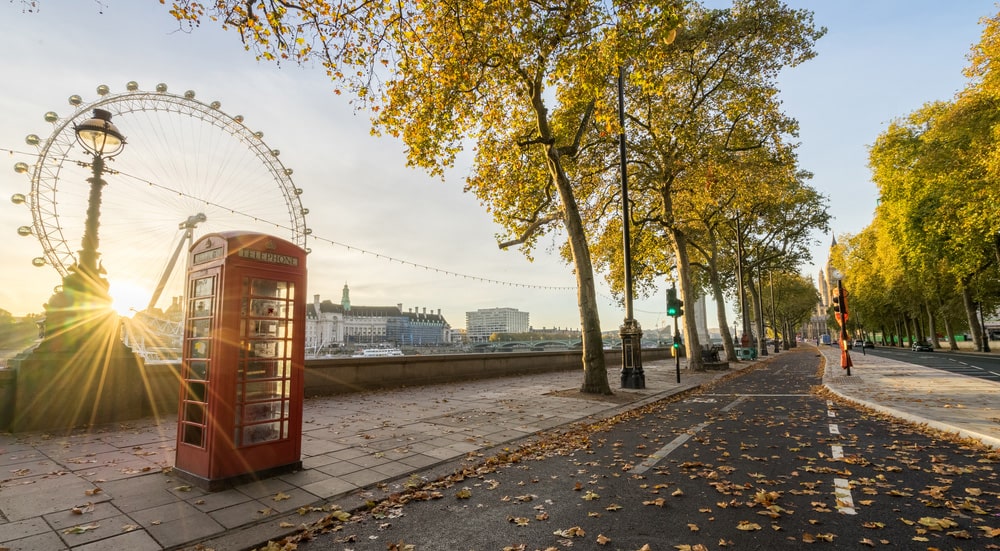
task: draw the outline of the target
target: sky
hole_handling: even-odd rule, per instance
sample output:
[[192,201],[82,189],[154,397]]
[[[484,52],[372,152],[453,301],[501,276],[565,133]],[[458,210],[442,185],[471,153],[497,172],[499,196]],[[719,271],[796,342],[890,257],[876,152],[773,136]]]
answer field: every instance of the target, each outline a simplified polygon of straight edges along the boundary
[[[530,262],[519,251],[498,249],[498,227],[473,195],[462,192],[467,163],[438,179],[406,166],[403,145],[396,139],[371,137],[365,113],[355,113],[346,96],[337,96],[320,67],[260,63],[240,45],[238,35],[207,24],[191,33],[182,32],[157,0],[40,0],[37,13],[27,13],[19,0],[0,2],[0,47],[4,79],[0,80],[0,150],[9,168],[0,169],[0,189],[5,197],[31,191],[30,175],[14,172],[15,162],[35,163],[39,150],[24,143],[28,133],[47,140],[55,130],[42,116],[50,110],[64,118],[74,112],[66,98],[78,93],[85,104],[98,100],[97,85],[122,93],[130,80],[146,91],[163,82],[173,94],[192,90],[199,102],[221,101],[223,113],[242,115],[248,128],[262,132],[267,148],[280,150],[281,167],[290,168],[312,233],[307,295],[340,302],[342,287],[349,284],[352,304],[438,310],[453,327],[465,327],[465,312],[483,308],[510,307],[529,312],[532,327],[579,327],[574,275],[556,254],[557,242],[543,242]],[[862,0],[788,0],[790,7],[813,10],[816,24],[829,30],[816,46],[818,57],[781,75],[781,97],[786,112],[800,121],[799,165],[815,174],[812,183],[828,200],[835,235],[860,232],[871,220],[878,196],[867,166],[867,148],[888,123],[929,101],[949,99],[965,85],[966,56],[980,35],[979,18],[997,13],[994,1]],[[129,142],[111,166],[121,173],[105,175],[100,248],[118,308],[143,308],[180,236],[177,224],[194,214],[190,206],[147,191],[211,194],[221,205],[236,200],[235,215],[214,215],[201,231],[247,228],[249,215],[288,221],[287,207],[266,167],[244,157],[249,148],[204,122],[162,112],[152,119],[116,120]],[[33,223],[29,207],[0,201],[0,231],[6,232],[0,284],[0,308],[17,315],[40,312],[60,278],[53,266],[33,267],[31,260],[43,254],[38,238],[17,236],[17,227]],[[55,207],[69,247],[78,250],[86,205],[87,169],[79,167],[61,173]],[[666,324],[664,289],[649,297],[636,296],[634,316],[647,331]],[[624,311],[600,280],[598,288],[602,328],[612,331],[622,323]],[[182,167],[161,158],[155,172],[145,172],[157,143],[184,143],[168,157],[190,160]],[[802,268],[812,278],[827,258],[831,235],[815,235],[813,264]],[[185,169],[223,164],[212,179],[178,183]],[[231,153],[225,160],[205,154],[206,144]]]

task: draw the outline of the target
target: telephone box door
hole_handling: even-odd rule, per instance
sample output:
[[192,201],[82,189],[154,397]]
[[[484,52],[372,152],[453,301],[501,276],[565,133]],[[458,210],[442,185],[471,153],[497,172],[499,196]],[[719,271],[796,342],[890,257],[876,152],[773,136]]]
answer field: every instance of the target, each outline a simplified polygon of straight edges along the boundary
[[243,480],[295,469],[301,467],[301,447],[306,283],[305,252],[293,244],[269,235],[245,232],[226,232],[207,235],[192,245],[186,291],[184,341],[175,470],[184,478],[212,490]]

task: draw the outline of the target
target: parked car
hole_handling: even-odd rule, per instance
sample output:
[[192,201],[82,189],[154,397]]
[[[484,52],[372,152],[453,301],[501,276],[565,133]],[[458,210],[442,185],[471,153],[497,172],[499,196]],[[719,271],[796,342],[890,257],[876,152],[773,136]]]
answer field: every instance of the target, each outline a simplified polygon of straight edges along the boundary
[[859,339],[858,340],[854,340],[851,344],[851,348],[863,348],[864,346],[864,341]]
[[864,348],[874,348],[875,346],[874,342],[867,340],[868,341],[864,341]]
[[932,352],[933,348],[930,343],[924,342],[916,342],[911,345],[911,350],[917,352]]

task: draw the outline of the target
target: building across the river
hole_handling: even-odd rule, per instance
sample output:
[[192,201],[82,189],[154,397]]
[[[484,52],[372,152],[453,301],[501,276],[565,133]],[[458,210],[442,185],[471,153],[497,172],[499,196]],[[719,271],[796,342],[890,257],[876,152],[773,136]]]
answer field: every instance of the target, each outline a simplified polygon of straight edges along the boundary
[[395,346],[432,346],[451,342],[451,328],[441,314],[440,309],[428,313],[426,308],[410,308],[405,312],[401,303],[394,306],[351,306],[348,284],[344,284],[340,303],[320,299],[320,295],[314,295],[313,301],[307,305],[306,320],[306,351],[311,354],[322,354],[344,346],[356,346],[388,344]]

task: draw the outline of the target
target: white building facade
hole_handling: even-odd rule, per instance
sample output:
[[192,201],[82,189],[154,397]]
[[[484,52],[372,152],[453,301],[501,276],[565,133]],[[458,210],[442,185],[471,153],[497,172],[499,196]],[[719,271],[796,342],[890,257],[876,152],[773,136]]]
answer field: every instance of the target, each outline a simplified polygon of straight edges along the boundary
[[488,308],[466,313],[466,323],[467,337],[470,342],[487,342],[491,335],[502,333],[527,333],[530,329],[528,312],[522,312],[514,308]]

